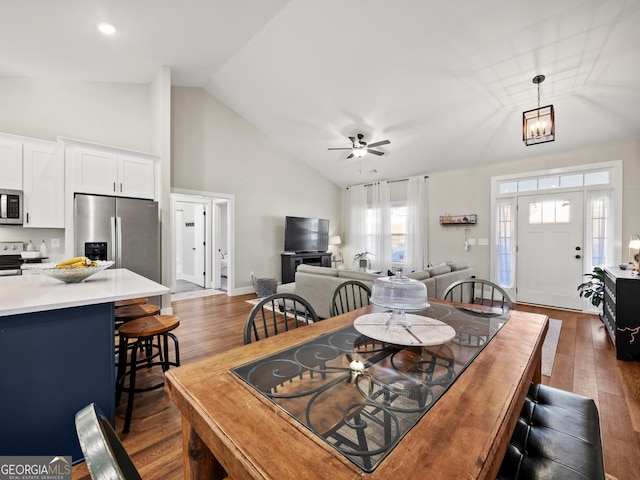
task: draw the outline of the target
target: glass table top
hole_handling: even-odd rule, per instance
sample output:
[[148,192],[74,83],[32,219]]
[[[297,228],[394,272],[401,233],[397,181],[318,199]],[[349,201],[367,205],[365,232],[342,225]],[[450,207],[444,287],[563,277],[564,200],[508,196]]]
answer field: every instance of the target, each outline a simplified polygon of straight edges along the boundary
[[455,338],[443,344],[426,346],[406,346],[383,342],[360,334],[352,325],[233,369],[235,374],[366,472],[372,472],[420,419],[455,381],[508,319],[508,314],[489,314],[444,304],[432,303],[428,309],[412,313],[440,320],[455,329]]

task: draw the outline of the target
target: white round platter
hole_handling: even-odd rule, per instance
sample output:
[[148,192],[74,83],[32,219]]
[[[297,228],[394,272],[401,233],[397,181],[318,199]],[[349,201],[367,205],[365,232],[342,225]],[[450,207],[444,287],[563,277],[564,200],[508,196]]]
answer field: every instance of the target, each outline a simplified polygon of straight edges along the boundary
[[404,327],[400,325],[389,327],[387,323],[391,313],[372,313],[360,316],[354,322],[354,328],[360,333],[366,336],[382,342],[406,346],[428,346],[444,344],[451,340],[455,337],[455,330],[444,322],[428,317],[406,313],[406,318],[410,323],[411,327]]

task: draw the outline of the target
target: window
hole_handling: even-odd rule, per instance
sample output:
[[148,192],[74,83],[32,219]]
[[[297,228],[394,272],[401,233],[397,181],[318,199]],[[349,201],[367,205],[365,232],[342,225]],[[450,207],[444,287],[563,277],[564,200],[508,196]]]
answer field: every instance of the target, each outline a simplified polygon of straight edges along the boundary
[[498,283],[504,287],[511,288],[514,284],[514,273],[513,269],[514,261],[514,233],[515,209],[512,203],[498,204],[497,220],[497,251],[498,273]]
[[611,235],[611,225],[609,191],[601,191],[599,192],[590,192],[588,204],[588,215],[587,240],[590,244],[590,253],[591,269],[596,266],[602,266],[608,263],[611,256],[612,247],[608,239]]
[[403,263],[405,258],[406,246],[407,224],[407,205],[391,207],[391,261],[395,263]]
[[570,201],[559,201],[535,202],[529,204],[529,224],[536,224],[567,223],[570,219]]

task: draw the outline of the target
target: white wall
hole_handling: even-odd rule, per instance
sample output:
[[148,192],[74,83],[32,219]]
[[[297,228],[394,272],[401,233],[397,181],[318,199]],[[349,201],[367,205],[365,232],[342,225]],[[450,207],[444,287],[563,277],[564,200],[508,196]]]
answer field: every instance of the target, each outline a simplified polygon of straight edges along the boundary
[[172,87],[172,188],[235,194],[235,288],[251,286],[249,271],[253,271],[257,277],[281,277],[280,257],[284,246],[284,221],[286,215],[329,218],[332,231],[339,231],[340,209],[340,188],[334,184],[267,137],[248,122],[200,88]]
[[[490,246],[472,246],[466,253],[463,248],[464,227],[440,227],[439,216],[446,214],[478,214],[478,225],[469,228],[469,237],[491,239],[490,225],[491,177],[496,176],[617,160],[622,160],[624,178],[622,239],[624,244],[632,233],[640,233],[640,140],[611,143],[555,155],[532,157],[526,160],[499,163],[458,170],[429,174],[429,261],[433,263],[449,260],[470,262],[476,269],[478,278],[490,278]],[[530,148],[533,155],[537,146],[522,148]],[[626,248],[622,257],[626,258]]]
[[150,102],[149,87],[145,85],[121,84],[96,82],[62,81],[13,77],[0,77],[0,102],[2,114],[0,116],[0,132],[26,136],[54,141],[60,136],[74,138],[149,153],[155,153],[150,142]]

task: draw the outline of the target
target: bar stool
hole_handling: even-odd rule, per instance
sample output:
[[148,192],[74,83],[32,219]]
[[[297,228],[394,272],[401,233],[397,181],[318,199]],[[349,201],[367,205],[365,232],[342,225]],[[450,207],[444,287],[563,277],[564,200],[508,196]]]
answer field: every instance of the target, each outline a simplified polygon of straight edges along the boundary
[[[174,315],[154,315],[140,318],[126,322],[120,328],[120,338],[118,372],[116,386],[116,404],[119,404],[122,392],[128,392],[128,400],[123,433],[129,433],[135,394],[161,388],[164,384],[164,375],[160,382],[146,387],[136,387],[136,373],[143,369],[149,369],[161,366],[163,373],[173,366],[180,366],[178,338],[170,332],[179,326],[180,318]],[[174,343],[174,361],[170,361],[169,348],[169,337]],[[139,352],[144,356],[138,357]],[[124,380],[129,377],[128,383]]]
[[157,305],[145,303],[146,304],[137,304],[127,305],[115,308],[115,317],[116,325],[132,320],[143,317],[156,315],[160,313],[161,307]]
[[146,297],[138,297],[140,298],[135,298],[122,300],[118,301],[115,302],[115,306],[116,308],[133,305],[137,305],[146,304],[148,300]]
[[[117,306],[118,302],[116,302],[115,315],[115,334],[116,346],[115,351],[117,360],[116,363],[118,363],[120,357],[118,353],[120,340],[119,329],[124,323],[143,317],[160,314],[162,308],[157,305],[145,303],[132,303],[128,305]],[[137,299],[130,299],[134,302],[146,302],[147,298],[139,298]],[[128,300],[124,300],[120,302],[128,302]]]

